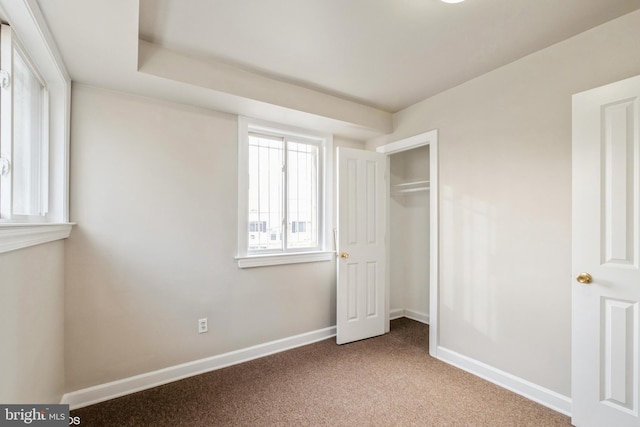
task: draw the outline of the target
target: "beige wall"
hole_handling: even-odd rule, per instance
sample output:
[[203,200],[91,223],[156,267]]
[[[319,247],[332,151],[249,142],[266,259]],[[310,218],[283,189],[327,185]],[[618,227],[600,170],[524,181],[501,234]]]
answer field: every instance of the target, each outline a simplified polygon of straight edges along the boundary
[[[230,115],[74,84],[72,101],[71,217],[78,225],[67,242],[66,272],[67,282],[66,340],[67,392],[286,337],[335,325],[335,268],[333,262],[326,262],[257,268],[240,270],[235,263],[237,226],[237,118]],[[209,333],[197,335],[197,318],[208,317]],[[355,141],[337,141],[337,145],[363,145]]]
[[44,404],[59,403],[64,391],[64,264],[64,243],[59,241],[5,253],[0,255],[0,400],[3,404],[20,403],[40,403]]
[[571,327],[571,94],[639,74],[640,12],[634,12],[426,100],[396,114],[394,134],[368,142],[369,147],[439,128],[440,207],[440,336],[442,346],[570,397]]

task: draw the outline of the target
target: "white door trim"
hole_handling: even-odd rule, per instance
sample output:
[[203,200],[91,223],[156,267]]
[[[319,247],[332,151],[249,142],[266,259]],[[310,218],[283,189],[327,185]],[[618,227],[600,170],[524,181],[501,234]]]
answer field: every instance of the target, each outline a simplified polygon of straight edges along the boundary
[[[429,293],[430,297],[429,328],[429,353],[432,357],[437,358],[439,343],[439,332],[438,328],[439,314],[439,301],[438,297],[439,283],[439,266],[438,262],[439,250],[439,220],[438,215],[439,211],[438,158],[438,129],[430,131],[383,145],[376,148],[377,152],[389,155],[427,145],[429,146],[430,154],[430,237],[430,286]],[[387,279],[387,319],[389,319],[389,283]]]

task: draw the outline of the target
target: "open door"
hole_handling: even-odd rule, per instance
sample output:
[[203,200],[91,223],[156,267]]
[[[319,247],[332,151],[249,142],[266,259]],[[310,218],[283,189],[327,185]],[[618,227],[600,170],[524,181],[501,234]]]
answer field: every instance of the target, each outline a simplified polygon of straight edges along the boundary
[[384,334],[386,325],[386,276],[387,184],[387,155],[375,152],[339,147],[337,156],[338,170],[338,224],[337,243],[338,247],[337,272],[337,343],[342,344]]
[[573,217],[572,267],[575,279],[572,291],[572,422],[579,427],[601,426],[634,427],[640,426],[640,365],[640,126],[640,76],[575,95],[573,99]]

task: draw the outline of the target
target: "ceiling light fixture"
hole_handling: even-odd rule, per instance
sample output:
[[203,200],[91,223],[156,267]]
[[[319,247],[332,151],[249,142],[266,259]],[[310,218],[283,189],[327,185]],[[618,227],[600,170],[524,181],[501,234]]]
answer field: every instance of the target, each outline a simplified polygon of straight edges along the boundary
[[443,2],[452,4],[455,3],[460,3],[464,1],[465,0],[440,0]]

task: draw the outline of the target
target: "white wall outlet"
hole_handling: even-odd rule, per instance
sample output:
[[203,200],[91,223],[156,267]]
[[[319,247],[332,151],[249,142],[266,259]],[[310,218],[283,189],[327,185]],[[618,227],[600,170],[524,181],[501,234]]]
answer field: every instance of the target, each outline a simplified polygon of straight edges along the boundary
[[207,318],[203,318],[198,320],[198,333],[204,333],[208,332],[208,322]]

